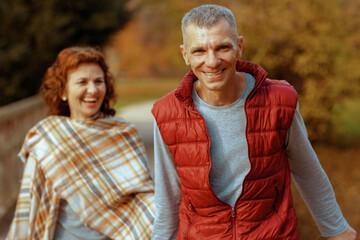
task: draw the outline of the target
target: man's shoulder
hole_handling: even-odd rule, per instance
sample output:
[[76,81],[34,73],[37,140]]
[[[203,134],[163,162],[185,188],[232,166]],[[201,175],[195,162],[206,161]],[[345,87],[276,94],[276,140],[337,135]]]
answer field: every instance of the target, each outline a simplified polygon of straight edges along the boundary
[[158,123],[163,121],[186,118],[188,110],[192,108],[189,106],[187,101],[189,101],[192,99],[184,99],[180,96],[176,94],[176,90],[173,91],[167,94],[155,102],[151,111],[153,115]]
[[265,80],[263,85],[266,86],[280,86],[289,87],[293,88],[291,84],[287,81],[286,80],[282,80],[274,79],[266,78],[266,80]]
[[172,99],[176,98],[175,92],[176,90],[177,89],[173,90],[160,98],[154,103],[157,104],[163,104],[167,102],[172,100]]
[[297,93],[295,89],[290,83],[285,80],[268,79],[268,77],[264,82],[261,87],[267,89],[267,91],[270,91],[274,93],[278,93],[280,94],[284,93],[292,95],[297,96]]
[[[298,96],[296,91],[294,87],[286,81],[282,80],[266,79],[262,84],[257,90],[255,96],[256,96],[261,99],[265,100],[265,102],[269,105],[288,105],[293,107],[297,107],[296,106],[298,100]],[[256,101],[253,103],[256,104]]]
[[155,102],[153,106],[152,111],[154,114],[154,111],[164,110],[170,108],[168,107],[172,106],[178,102],[178,100],[175,93],[176,90],[173,90],[162,97]]

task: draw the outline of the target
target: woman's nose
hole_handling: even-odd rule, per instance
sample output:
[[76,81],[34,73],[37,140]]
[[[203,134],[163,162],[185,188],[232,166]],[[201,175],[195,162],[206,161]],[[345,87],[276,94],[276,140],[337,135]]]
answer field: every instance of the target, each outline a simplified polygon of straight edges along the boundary
[[95,93],[97,90],[96,85],[92,82],[90,82],[88,83],[87,92],[91,93]]

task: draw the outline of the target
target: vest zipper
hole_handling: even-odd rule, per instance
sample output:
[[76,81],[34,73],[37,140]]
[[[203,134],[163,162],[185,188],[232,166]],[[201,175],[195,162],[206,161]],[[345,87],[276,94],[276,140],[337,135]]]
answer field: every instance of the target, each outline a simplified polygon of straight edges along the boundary
[[186,232],[186,240],[188,239],[188,235],[191,227],[193,226],[197,219],[197,214],[194,207],[193,206],[190,200],[189,201],[189,208],[190,208],[189,212],[190,216],[193,214],[195,214],[195,217],[193,221],[191,221],[191,222],[188,226]]
[[232,207],[232,221],[233,235],[233,239],[236,239],[236,212],[234,207]]
[[[217,200],[225,205],[229,206],[230,209],[231,207],[232,214],[231,221],[233,228],[233,239],[236,239],[236,213],[235,208],[241,196],[244,189],[244,187],[243,185],[242,191],[240,195],[236,201],[234,207],[225,202],[221,201],[215,193],[213,189],[210,184],[209,177],[210,170],[212,165],[212,163],[210,155],[211,140],[209,135],[207,131],[207,136],[209,144],[208,153],[210,161],[209,167],[208,169],[207,176],[208,180],[209,188],[213,195]],[[188,233],[190,228],[196,220],[196,218],[189,226],[186,233],[186,239],[188,239]],[[201,114],[195,111],[194,112],[201,116],[201,117],[206,127],[206,123],[205,120],[201,115]],[[246,176],[248,175],[250,171],[249,171]],[[191,206],[191,201],[190,204]]]

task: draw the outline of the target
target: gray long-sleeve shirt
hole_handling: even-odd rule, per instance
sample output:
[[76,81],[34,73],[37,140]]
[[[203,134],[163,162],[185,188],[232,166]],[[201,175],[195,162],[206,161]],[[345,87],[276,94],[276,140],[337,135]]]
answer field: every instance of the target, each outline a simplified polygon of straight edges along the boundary
[[[241,193],[243,181],[246,175],[250,170],[250,163],[247,152],[247,143],[245,135],[246,121],[244,106],[246,98],[254,86],[255,80],[252,75],[244,73],[247,80],[246,87],[241,97],[229,106],[217,107],[209,105],[200,99],[193,87],[192,96],[195,105],[200,114],[204,117],[212,144],[210,150],[212,165],[209,176],[210,183],[216,195],[223,201],[233,206]],[[286,149],[293,178],[299,191],[313,216],[323,236],[328,237],[340,234],[346,230],[348,226],[336,201],[330,181],[322,168],[316,155],[308,139],[305,125],[297,107],[292,124],[287,134],[286,143]],[[162,138],[155,121],[154,124],[154,152],[155,186],[156,216],[153,231],[152,239],[175,239],[177,235],[179,219],[178,212],[181,199],[180,180],[172,156]]]

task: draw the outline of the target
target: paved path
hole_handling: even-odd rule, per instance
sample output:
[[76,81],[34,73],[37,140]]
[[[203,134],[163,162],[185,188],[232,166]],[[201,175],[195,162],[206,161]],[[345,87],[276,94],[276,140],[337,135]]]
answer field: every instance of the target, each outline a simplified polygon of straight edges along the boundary
[[141,136],[144,142],[149,162],[149,166],[152,176],[154,176],[153,159],[153,123],[154,119],[151,113],[151,109],[155,101],[156,100],[149,101],[127,106],[121,109],[117,113],[117,115],[122,117],[126,120],[135,124],[138,129]]
[[[122,117],[128,121],[134,123],[138,129],[142,138],[144,142],[148,157],[150,170],[152,175],[154,174],[153,168],[153,118],[151,112],[152,105],[156,101],[149,101],[141,103],[127,106],[117,111],[117,115]],[[9,213],[0,224],[0,240],[5,240],[6,235],[8,231],[9,226],[11,222],[14,210],[13,209],[9,211]]]
[[118,116],[122,117],[126,120],[135,124],[139,130],[140,134],[142,136],[144,143],[148,143],[153,141],[152,136],[153,138],[153,123],[154,119],[151,113],[151,109],[155,101],[148,101],[141,103],[127,106],[120,109],[117,113]]

